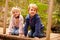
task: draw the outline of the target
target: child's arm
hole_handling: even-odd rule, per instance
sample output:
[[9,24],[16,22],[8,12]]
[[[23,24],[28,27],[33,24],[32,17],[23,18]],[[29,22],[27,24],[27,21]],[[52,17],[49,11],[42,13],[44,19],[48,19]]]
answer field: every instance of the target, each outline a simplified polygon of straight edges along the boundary
[[41,33],[41,30],[42,26],[40,18],[37,18],[36,21],[35,27],[35,31],[33,35],[36,37],[37,36]]
[[11,17],[10,23],[8,29],[8,34],[10,35],[12,30],[13,24],[13,17]]
[[19,22],[19,36],[24,35],[23,26],[23,24],[24,20],[22,15],[20,15]]
[[28,31],[29,21],[27,17],[26,16],[26,21],[24,27],[24,35],[27,36]]

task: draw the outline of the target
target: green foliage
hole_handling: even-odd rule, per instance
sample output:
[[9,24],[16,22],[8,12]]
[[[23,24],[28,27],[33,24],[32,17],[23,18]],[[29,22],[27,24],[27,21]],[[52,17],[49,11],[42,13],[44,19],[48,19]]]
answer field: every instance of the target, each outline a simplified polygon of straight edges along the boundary
[[57,3],[60,4],[60,0],[56,0]]
[[59,27],[60,27],[59,23],[60,25],[60,0],[56,0],[55,3],[56,1],[55,8],[55,9],[53,13],[53,16],[52,19],[53,17],[52,26]]
[[0,6],[4,6],[5,4],[5,0],[0,0]]
[[9,7],[13,7],[14,6],[14,2],[13,1],[9,1],[8,4]]

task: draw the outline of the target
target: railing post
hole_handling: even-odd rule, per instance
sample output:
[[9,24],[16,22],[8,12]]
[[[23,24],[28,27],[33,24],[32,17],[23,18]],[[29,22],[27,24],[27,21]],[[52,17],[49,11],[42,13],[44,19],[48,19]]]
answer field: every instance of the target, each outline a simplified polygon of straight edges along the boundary
[[4,22],[3,33],[4,35],[6,32],[6,28],[7,24],[6,26],[7,22],[7,17],[8,5],[8,0],[6,0],[5,9],[4,18]]
[[53,5],[53,0],[48,0],[49,2],[48,14],[48,21],[46,34],[46,40],[50,40],[50,36],[51,28],[52,21],[52,17]]

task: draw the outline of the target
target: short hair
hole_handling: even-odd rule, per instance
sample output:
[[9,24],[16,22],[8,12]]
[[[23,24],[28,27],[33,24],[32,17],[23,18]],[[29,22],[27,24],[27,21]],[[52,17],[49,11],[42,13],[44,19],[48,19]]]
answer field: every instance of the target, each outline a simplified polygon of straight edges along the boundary
[[15,10],[19,12],[20,13],[21,13],[21,9],[18,7],[13,7],[11,11],[11,15],[14,10]]
[[30,7],[31,7],[35,9],[36,9],[37,12],[38,8],[36,4],[29,4],[28,9],[29,11]]

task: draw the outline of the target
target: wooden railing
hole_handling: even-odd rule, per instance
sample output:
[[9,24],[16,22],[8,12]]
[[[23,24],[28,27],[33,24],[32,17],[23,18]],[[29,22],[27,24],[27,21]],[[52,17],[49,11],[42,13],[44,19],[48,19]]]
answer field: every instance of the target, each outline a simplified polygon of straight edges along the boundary
[[33,40],[31,38],[21,37],[13,35],[1,34],[0,35],[0,39],[7,40]]

